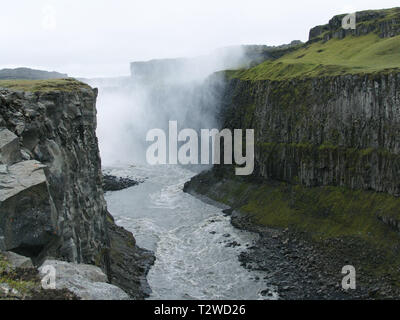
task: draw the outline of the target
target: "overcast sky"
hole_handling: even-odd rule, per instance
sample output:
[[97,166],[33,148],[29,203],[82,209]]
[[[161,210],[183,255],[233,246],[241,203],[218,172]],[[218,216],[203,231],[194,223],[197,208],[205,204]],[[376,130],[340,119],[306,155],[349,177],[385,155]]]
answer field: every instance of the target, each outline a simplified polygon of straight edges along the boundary
[[303,1],[285,0],[128,0],[19,0],[9,1],[1,0],[0,17],[0,37],[2,44],[0,50],[0,68],[25,66],[63,72],[73,76],[91,77],[129,75],[129,61],[145,60],[160,58],[201,55],[219,47],[241,44],[261,44],[276,45],[289,42],[295,39],[306,41],[310,27],[326,23],[333,15],[369,9],[387,8],[399,6],[399,0],[338,0],[334,1],[308,0]]

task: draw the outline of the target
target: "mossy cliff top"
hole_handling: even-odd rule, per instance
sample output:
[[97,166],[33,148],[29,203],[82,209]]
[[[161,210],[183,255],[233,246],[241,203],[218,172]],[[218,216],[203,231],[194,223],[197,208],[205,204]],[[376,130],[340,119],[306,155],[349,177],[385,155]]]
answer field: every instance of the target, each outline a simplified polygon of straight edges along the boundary
[[344,15],[334,17],[328,25],[313,28],[310,33],[310,41],[303,45],[299,45],[297,49],[284,55],[278,59],[266,61],[252,68],[235,71],[227,71],[228,78],[237,78],[243,80],[286,80],[296,78],[308,78],[354,74],[366,74],[400,72],[400,8],[356,13],[359,20],[356,30],[345,30],[341,28],[341,19]]
[[38,92],[50,92],[61,91],[68,92],[75,91],[83,89],[87,89],[91,90],[91,87],[84,83],[76,80],[72,78],[67,78],[63,79],[39,80],[0,80],[0,88],[5,88],[17,91]]
[[343,14],[335,16],[330,20],[328,24],[317,26],[311,29],[309,35],[309,41],[312,42],[322,40],[327,41],[333,38],[337,38],[342,39],[349,35],[358,36],[374,33],[375,34],[382,38],[388,38],[400,34],[400,7],[395,8],[378,10],[371,10],[361,11],[356,13],[356,29],[348,29],[346,30],[342,28],[342,21],[346,14]]

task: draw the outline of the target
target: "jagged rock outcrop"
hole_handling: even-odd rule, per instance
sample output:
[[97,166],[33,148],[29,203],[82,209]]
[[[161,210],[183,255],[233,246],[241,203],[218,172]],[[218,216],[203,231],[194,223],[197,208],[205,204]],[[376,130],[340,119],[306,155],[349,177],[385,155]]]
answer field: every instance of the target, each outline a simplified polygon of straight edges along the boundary
[[394,9],[380,10],[372,10],[357,12],[356,15],[356,20],[357,24],[356,29],[348,29],[346,30],[342,28],[342,20],[346,15],[344,14],[333,17],[327,25],[316,26],[310,30],[309,37],[309,41],[313,42],[321,40],[328,41],[333,38],[342,39],[349,35],[358,36],[366,35],[372,33],[376,33],[379,37],[384,38],[393,37],[400,34],[400,8],[392,8]]
[[108,229],[110,240],[109,265],[109,276],[111,283],[112,283],[120,287],[132,297],[139,300],[143,299],[151,293],[151,290],[146,280],[146,276],[150,268],[154,263],[155,259],[154,254],[150,251],[137,247],[132,233],[115,224],[111,215],[109,215],[107,221]]
[[4,128],[0,129],[0,164],[6,165],[15,163],[21,159],[21,155],[19,145],[19,138],[14,134],[8,130]]
[[[35,165],[40,166],[38,163],[24,162],[17,164],[20,168],[8,167],[9,174],[31,174],[20,170],[31,170],[40,181],[32,181],[33,190],[26,186],[24,190],[15,191],[16,196],[11,200],[15,203],[22,203],[17,199],[21,191],[34,193],[36,197],[25,197],[31,201],[37,201],[37,195],[41,194],[47,210],[39,210],[36,203],[27,203],[26,207],[41,213],[46,212],[47,228],[34,229],[35,224],[27,224],[33,227],[23,232],[34,235],[39,229],[48,234],[48,242],[40,242],[31,253],[25,249],[24,254],[35,255],[45,249],[46,253],[72,261],[82,263],[99,263],[103,249],[108,244],[105,221],[106,205],[103,195],[101,180],[101,166],[96,135],[96,110],[95,106],[97,91],[83,84],[78,90],[24,92],[8,90],[0,90],[0,114],[8,129],[20,138],[25,155],[40,162],[42,171],[35,171]],[[21,214],[19,209],[12,215]],[[24,216],[21,220],[28,222]],[[46,173],[46,178],[43,173],[44,169]],[[37,192],[40,187],[41,193]]]
[[39,162],[34,160],[22,161],[8,167],[5,165],[0,166],[0,232],[4,238],[4,242],[5,250],[13,250],[22,254],[26,254],[34,256],[40,253],[48,244],[57,239],[57,226],[56,213],[53,202],[48,190],[47,181],[44,172],[45,166]]
[[[112,217],[108,217],[102,182],[101,164],[96,134],[96,104],[97,90],[72,79],[16,83],[16,89],[0,88],[0,250],[12,251],[30,257],[37,266],[49,257],[74,263],[100,266],[110,282],[125,287],[132,298],[142,299],[150,292],[146,280],[147,273],[154,260],[153,253],[137,248],[133,236],[122,228],[115,226]],[[107,283],[92,283],[81,289],[74,279],[77,295],[85,299],[113,297],[119,299],[124,299],[128,296]],[[64,280],[65,287],[72,283]]]

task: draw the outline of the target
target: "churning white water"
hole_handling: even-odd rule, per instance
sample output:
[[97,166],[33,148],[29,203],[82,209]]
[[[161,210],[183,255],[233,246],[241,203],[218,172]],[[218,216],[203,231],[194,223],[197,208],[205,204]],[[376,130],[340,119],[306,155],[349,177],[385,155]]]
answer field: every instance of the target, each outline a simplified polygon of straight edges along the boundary
[[[260,273],[243,268],[238,259],[240,252],[254,243],[257,235],[235,229],[230,223],[230,218],[224,215],[221,208],[205,203],[182,191],[184,183],[190,179],[195,173],[179,166],[126,166],[106,169],[109,173],[118,176],[129,176],[137,178],[146,178],[145,182],[137,186],[117,192],[107,192],[106,198],[110,212],[114,215],[117,223],[133,233],[139,246],[155,251],[156,261],[148,275],[148,281],[153,292],[149,299],[265,299],[260,292],[271,288]],[[241,246],[231,246],[235,242]],[[273,299],[278,297],[275,293]]]

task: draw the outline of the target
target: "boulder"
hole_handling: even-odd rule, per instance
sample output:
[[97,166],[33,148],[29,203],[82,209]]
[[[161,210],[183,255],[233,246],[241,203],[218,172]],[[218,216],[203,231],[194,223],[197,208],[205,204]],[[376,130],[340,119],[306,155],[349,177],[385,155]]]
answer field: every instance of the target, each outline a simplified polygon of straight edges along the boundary
[[11,252],[4,252],[3,254],[11,268],[13,269],[20,268],[32,268],[34,267],[31,259],[27,257],[19,255],[15,253]]
[[49,272],[48,266],[54,267],[55,272],[55,283],[56,289],[68,289],[83,300],[128,300],[129,296],[121,289],[111,284],[107,283],[107,277],[98,267],[91,265],[77,264],[54,260],[46,260],[39,269],[40,276],[42,277],[46,276]]
[[10,286],[9,284],[5,283],[0,283],[0,298],[4,298],[9,299],[14,297],[15,298],[21,298],[22,296],[17,290],[11,287]]
[[20,160],[21,156],[20,157],[19,139],[16,135],[7,129],[3,128],[0,128],[0,164],[12,164]]
[[23,161],[8,167],[0,165],[0,237],[4,237],[4,249],[8,251],[10,250],[31,257],[36,256],[47,245],[56,238],[57,230],[53,215],[54,211],[53,207],[53,203],[48,191],[47,183],[43,165],[39,162],[35,161]]

